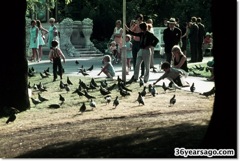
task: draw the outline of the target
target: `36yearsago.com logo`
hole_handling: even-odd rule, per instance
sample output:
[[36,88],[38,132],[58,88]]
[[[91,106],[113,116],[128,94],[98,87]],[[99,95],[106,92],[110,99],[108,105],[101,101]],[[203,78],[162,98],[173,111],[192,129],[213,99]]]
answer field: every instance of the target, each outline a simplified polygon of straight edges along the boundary
[[235,150],[233,149],[217,149],[219,150],[215,149],[191,149],[179,148],[175,148],[174,150],[174,154],[175,156],[192,157],[202,157],[200,156],[205,157],[224,156],[224,157],[229,156],[234,156],[235,154]]

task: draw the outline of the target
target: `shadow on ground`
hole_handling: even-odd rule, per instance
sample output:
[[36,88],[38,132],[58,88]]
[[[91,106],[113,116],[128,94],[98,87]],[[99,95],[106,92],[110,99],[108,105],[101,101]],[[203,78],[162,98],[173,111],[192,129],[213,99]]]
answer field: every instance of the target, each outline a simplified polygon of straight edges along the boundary
[[199,148],[207,129],[207,125],[203,125],[183,124],[173,126],[169,127],[157,128],[146,129],[136,128],[136,132],[133,134],[115,137],[113,138],[102,140],[99,138],[91,138],[83,140],[78,140],[70,142],[63,142],[55,144],[50,145],[38,150],[30,151],[15,158],[174,158],[174,148],[178,147],[181,148]]

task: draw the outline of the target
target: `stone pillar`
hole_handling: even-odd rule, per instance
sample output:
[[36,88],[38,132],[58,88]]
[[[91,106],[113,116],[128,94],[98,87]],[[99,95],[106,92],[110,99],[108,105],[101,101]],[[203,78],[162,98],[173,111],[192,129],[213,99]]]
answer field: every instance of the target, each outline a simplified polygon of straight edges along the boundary
[[65,18],[59,25],[60,35],[60,45],[62,50],[66,50],[68,55],[71,56],[77,56],[76,54],[76,50],[72,43],[71,44],[70,38],[72,34],[73,30],[73,20],[69,18]]
[[90,48],[94,46],[92,42],[91,43],[90,38],[92,33],[93,23],[91,19],[87,18],[85,18],[82,22],[82,31],[84,35],[85,39],[85,48]]

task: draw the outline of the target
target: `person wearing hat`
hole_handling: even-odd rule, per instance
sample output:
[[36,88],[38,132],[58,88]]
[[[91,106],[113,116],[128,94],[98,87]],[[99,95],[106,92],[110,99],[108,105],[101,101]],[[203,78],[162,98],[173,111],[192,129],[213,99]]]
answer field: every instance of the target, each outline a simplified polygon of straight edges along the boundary
[[198,53],[199,37],[199,28],[197,24],[197,19],[196,17],[192,17],[191,20],[192,24],[190,28],[190,31],[188,36],[190,44],[190,46],[191,60],[188,62],[198,62],[198,57],[199,57]]
[[171,65],[172,57],[172,47],[175,45],[179,45],[181,40],[182,33],[180,29],[179,28],[174,25],[176,25],[176,21],[175,18],[170,18],[168,22],[167,20],[168,26],[165,30],[164,28],[163,35],[163,39],[165,46],[166,61],[170,63]]
[[57,40],[53,40],[51,44],[52,48],[50,49],[49,56],[50,61],[53,63],[53,81],[56,81],[57,77],[57,75],[58,73],[61,79],[62,79],[63,69],[64,71],[61,61],[62,58],[64,63],[65,63],[65,57],[63,53],[60,48],[57,47],[59,43],[58,42]]

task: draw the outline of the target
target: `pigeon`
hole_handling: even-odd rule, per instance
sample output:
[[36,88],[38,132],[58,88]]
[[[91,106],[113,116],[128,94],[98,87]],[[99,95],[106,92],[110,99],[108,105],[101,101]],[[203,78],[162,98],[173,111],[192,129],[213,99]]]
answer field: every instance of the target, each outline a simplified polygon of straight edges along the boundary
[[92,71],[94,67],[92,64],[91,67],[88,68],[87,71]]
[[175,104],[176,102],[175,93],[172,98],[170,100],[170,106]]
[[165,83],[164,81],[162,87],[165,93],[166,93],[166,90],[169,90],[169,87],[166,86]]
[[40,95],[40,93],[38,93],[38,97],[39,101],[44,102],[44,101],[48,101],[49,100],[45,98]]
[[113,106],[115,106],[115,109],[119,104],[119,100],[117,95],[115,99],[113,102]]
[[15,113],[11,113],[13,114],[10,114],[9,118],[7,119],[6,124],[8,124],[10,122],[14,122],[16,118],[16,117]]
[[130,95],[131,94],[127,91],[121,88],[123,87],[120,87],[120,88],[120,93],[122,97],[125,97]]
[[99,84],[98,86],[94,79],[93,77],[91,80],[91,82],[95,87],[99,87]]
[[16,118],[16,115],[14,114],[21,112],[19,110],[13,107],[11,107],[10,110],[10,115],[6,122],[6,124],[11,123],[9,122],[14,122]]
[[212,88],[212,89],[206,92],[201,93],[203,94],[199,93],[202,95],[206,96],[208,99],[208,96],[213,95],[215,92],[215,87]]
[[50,71],[50,67],[49,67],[45,70],[44,71],[49,73]]
[[141,92],[138,92],[139,96],[138,94],[138,97],[136,101],[138,101],[139,105],[141,105],[139,104],[145,105],[144,100],[144,99],[141,94]]
[[87,91],[85,89],[84,91],[84,95],[88,100],[91,99],[96,99],[96,97],[89,95]]
[[148,87],[148,93],[151,93],[152,89],[153,85],[152,87],[152,84],[149,84]]
[[47,107],[50,108],[56,109],[61,107],[60,106],[59,104],[51,104]]
[[65,84],[65,89],[67,92],[67,94],[70,90],[70,88],[68,84]]
[[79,63],[76,59],[75,64],[78,65],[79,65]]
[[90,108],[91,106],[93,111],[93,108],[96,108],[96,102],[91,99],[90,104]]
[[80,69],[79,72],[80,73],[84,76],[90,75],[87,73],[83,71],[85,70]]
[[195,91],[195,87],[193,82],[192,85],[190,87],[190,91],[193,93]]
[[145,97],[147,92],[146,91],[146,86],[144,86],[142,91],[141,94],[140,92],[141,96]]
[[79,112],[83,113],[84,112],[86,111],[86,106],[84,101],[81,107],[80,106]]
[[195,76],[200,76],[201,74],[194,71],[192,71]]
[[32,102],[36,107],[36,105],[41,103],[41,101],[33,98],[31,97]]
[[67,77],[67,84],[69,85],[73,85],[73,84],[68,76]]
[[40,74],[40,75],[42,79],[47,78],[48,78],[48,75],[44,75],[41,71]]
[[111,92],[107,90],[108,89],[101,87],[103,86],[100,86],[100,90],[99,88],[101,94],[103,95],[107,95],[111,93]]
[[62,105],[65,101],[65,99],[60,93],[59,95],[59,99],[61,102]]
[[108,95],[103,98],[106,100],[106,104],[109,104],[111,101],[111,97],[112,96]]
[[107,91],[112,91],[116,86],[118,84],[115,83],[105,89],[109,90]]
[[102,87],[106,88],[108,85],[107,81],[105,80],[103,81],[100,82],[100,83]]
[[159,93],[157,91],[154,85],[153,87],[152,85],[151,94],[153,97],[157,96],[155,95]]
[[61,80],[59,85],[60,89],[65,89],[65,84],[61,81],[63,80]]

